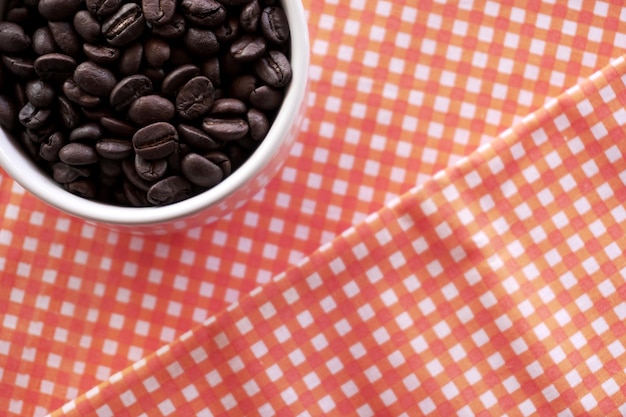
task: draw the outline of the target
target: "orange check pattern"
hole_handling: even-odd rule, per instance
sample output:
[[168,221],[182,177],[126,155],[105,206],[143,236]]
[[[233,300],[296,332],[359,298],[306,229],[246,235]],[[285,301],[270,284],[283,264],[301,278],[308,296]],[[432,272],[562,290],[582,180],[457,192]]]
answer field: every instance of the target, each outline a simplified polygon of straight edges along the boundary
[[0,175],[0,285],[0,414],[11,416],[96,416],[239,415],[314,416],[321,415],[398,416],[432,415],[531,416],[622,415],[626,413],[624,262],[625,181],[626,65],[626,8],[619,2],[422,2],[370,0],[304,2],[309,18],[312,47],[310,110],[300,138],[280,174],[248,204],[212,225],[169,236],[135,236],[86,224],[42,205],[5,175]]

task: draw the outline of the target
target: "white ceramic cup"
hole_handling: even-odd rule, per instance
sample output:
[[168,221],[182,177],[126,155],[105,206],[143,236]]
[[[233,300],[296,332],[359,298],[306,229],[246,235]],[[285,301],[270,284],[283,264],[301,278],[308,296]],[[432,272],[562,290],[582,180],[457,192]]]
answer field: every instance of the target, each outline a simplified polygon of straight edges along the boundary
[[[305,115],[310,51],[307,23],[301,0],[285,0],[282,4],[289,22],[291,34],[291,53],[292,79],[288,87],[281,107],[266,137],[245,163],[220,183],[207,191],[183,201],[162,207],[126,207],[92,201],[68,192],[34,164],[30,157],[16,141],[0,129],[0,166],[25,189],[46,203],[66,213],[93,223],[106,225],[115,229],[121,229],[139,233],[165,233],[209,224],[243,205],[267,184],[282,166],[298,134]],[[0,0],[0,12],[5,8],[8,0]]]

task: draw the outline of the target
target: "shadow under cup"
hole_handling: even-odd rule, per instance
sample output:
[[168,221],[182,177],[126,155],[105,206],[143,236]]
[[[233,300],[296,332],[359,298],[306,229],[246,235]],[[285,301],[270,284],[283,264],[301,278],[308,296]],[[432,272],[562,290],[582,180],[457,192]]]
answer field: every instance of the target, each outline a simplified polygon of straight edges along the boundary
[[[265,138],[244,163],[221,182],[208,190],[181,202],[159,207],[127,207],[93,201],[73,194],[65,190],[37,165],[17,141],[0,128],[0,166],[25,189],[47,204],[64,212],[92,223],[102,224],[112,228],[141,233],[166,233],[177,230],[182,230],[214,222],[226,214],[242,206],[261,190],[280,169],[298,135],[307,107],[306,99],[310,53],[308,29],[304,10],[301,1],[285,0],[282,5],[290,25],[290,42],[292,78],[286,90],[283,102]],[[9,0],[0,0],[0,11],[5,12]]]

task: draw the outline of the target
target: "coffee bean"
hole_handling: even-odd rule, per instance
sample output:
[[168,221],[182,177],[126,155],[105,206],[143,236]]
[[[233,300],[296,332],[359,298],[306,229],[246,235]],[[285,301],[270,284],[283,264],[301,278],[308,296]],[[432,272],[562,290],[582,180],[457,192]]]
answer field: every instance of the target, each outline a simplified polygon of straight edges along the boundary
[[186,28],[186,24],[185,20],[183,16],[179,14],[174,14],[170,21],[162,25],[159,25],[152,28],[152,34],[161,37],[165,39],[174,39],[178,38],[184,34]]
[[207,151],[216,149],[220,147],[220,143],[216,141],[203,131],[190,125],[180,124],[177,129],[180,139],[195,149],[202,151]]
[[129,76],[137,73],[140,69],[143,59],[143,44],[139,42],[134,43],[125,48],[121,55],[119,66],[119,70],[122,75]]
[[219,51],[220,45],[214,32],[208,29],[190,28],[185,34],[183,38],[183,42],[187,50],[191,53],[199,57],[208,57]]
[[96,143],[95,149],[99,155],[106,159],[119,160],[125,159],[133,155],[133,143],[129,140],[110,138],[104,138]]
[[200,74],[200,70],[197,66],[193,65],[183,65],[168,73],[162,82],[161,87],[162,92],[168,95],[175,95],[181,87],[191,79],[199,75]]
[[80,39],[70,23],[65,21],[50,21],[48,25],[51,34],[57,46],[66,54],[72,56],[76,56],[80,54],[82,48]]
[[146,41],[144,45],[144,56],[146,61],[148,65],[155,68],[159,68],[163,66],[170,58],[170,48],[168,43],[163,40],[156,38],[151,38]]
[[141,36],[145,27],[145,23],[142,11],[140,6],[134,3],[126,3],[119,8],[112,16],[105,20],[102,26],[102,32],[108,43],[114,46],[123,46],[132,42]]
[[127,158],[122,161],[122,170],[126,179],[134,186],[145,193],[147,192],[154,183],[153,181],[149,181],[142,178],[137,172],[135,168],[134,158]]
[[257,78],[252,75],[243,75],[234,79],[229,87],[230,91],[229,92],[230,96],[236,99],[240,100],[244,102],[248,102],[251,92],[256,88],[257,82]]
[[92,173],[90,169],[82,166],[74,166],[66,164],[62,162],[57,162],[52,165],[53,179],[59,183],[63,184],[74,181],[82,177],[89,177]]
[[6,69],[20,78],[24,80],[32,78],[35,74],[34,63],[30,58],[25,58],[17,56],[12,56],[2,55],[1,60]]
[[124,195],[130,204],[135,207],[145,207],[152,205],[148,202],[146,192],[141,190],[136,187],[129,181],[125,181],[123,184]]
[[74,80],[79,87],[87,92],[96,96],[108,96],[111,92],[117,83],[115,76],[112,71],[106,68],[89,61],[78,64],[73,75]]
[[33,32],[31,43],[32,43],[32,48],[35,53],[40,56],[45,55],[51,53],[57,52],[57,48],[51,33],[50,29],[46,26],[42,26],[37,29]]
[[258,76],[270,86],[278,88],[285,87],[290,80],[292,75],[290,62],[282,52],[276,50],[272,50],[267,54],[256,62],[255,69]]
[[183,15],[191,22],[198,25],[207,27],[216,26],[222,23],[226,18],[226,10],[222,4],[215,0],[182,0],[180,5]]
[[45,141],[41,145],[39,151],[39,156],[43,159],[50,162],[55,162],[59,160],[59,153],[61,149],[65,146],[66,142],[64,135],[60,132],[57,131],[48,136]]
[[64,188],[71,193],[87,199],[94,199],[97,195],[97,187],[94,181],[90,179],[80,178],[72,182],[64,184]]
[[75,141],[94,143],[98,140],[103,136],[103,131],[101,125],[97,123],[91,122],[92,123],[87,123],[77,127],[70,132],[69,139],[70,142],[77,142]]
[[143,96],[150,95],[153,91],[152,81],[144,75],[131,75],[120,80],[111,91],[109,100],[111,105],[116,111],[121,112],[126,111],[134,101]]
[[52,21],[62,21],[70,18],[81,8],[82,0],[39,0],[38,3],[37,8],[40,15],[47,20]]
[[72,142],[62,147],[58,153],[59,159],[63,162],[70,165],[89,165],[98,162],[99,158],[94,146],[78,142]]
[[183,158],[181,165],[183,174],[187,180],[194,184],[207,188],[211,188],[223,180],[223,173],[220,167],[215,164],[204,157],[196,153],[190,153]]
[[42,128],[36,129],[26,128],[25,134],[31,141],[35,143],[40,144],[47,140],[53,132],[57,130],[57,126],[52,123],[44,125]]
[[78,111],[72,102],[71,102],[65,97],[59,97],[58,99],[59,113],[62,124],[68,129],[72,129],[76,127],[80,122],[81,117]]
[[181,118],[188,120],[197,118],[207,113],[213,103],[215,90],[211,82],[208,78],[202,76],[198,76],[193,78],[182,87],[177,95],[175,104],[177,113]]
[[38,57],[34,62],[34,69],[37,75],[44,81],[48,81],[52,83],[58,83],[63,82],[72,75],[76,67],[76,61],[71,57],[67,55],[58,53],[50,53]]
[[30,10],[26,7],[16,7],[11,9],[6,12],[5,20],[12,23],[23,24],[29,20]]
[[256,88],[251,92],[249,101],[252,107],[268,112],[276,109],[283,103],[283,94],[282,90],[263,85]]
[[220,63],[218,57],[210,57],[203,62],[200,69],[201,70],[201,74],[208,78],[212,83],[216,87],[220,86],[221,82],[221,78]]
[[101,117],[99,121],[103,128],[111,134],[118,137],[125,138],[131,138],[137,129],[131,124],[119,119],[113,117],[105,116],[106,117]]
[[258,0],[250,1],[242,7],[239,19],[240,23],[240,27],[245,31],[249,33],[253,33],[257,31],[258,26],[262,10],[260,4]]
[[83,44],[83,51],[89,60],[90,60],[96,64],[103,66],[111,65],[118,61],[120,57],[120,52],[118,48],[112,47],[108,45],[101,45]]
[[16,124],[17,120],[17,112],[14,101],[6,95],[0,95],[0,126],[4,127],[5,129],[12,130]]
[[248,133],[249,129],[248,125],[245,120],[238,118],[218,118],[208,117],[203,120],[202,129],[210,136],[218,140],[225,141],[229,141],[241,139]]
[[87,119],[91,121],[98,121],[104,117],[112,117],[115,113],[107,106],[102,104],[99,106],[94,108],[90,108],[80,107],[80,111],[84,116]]
[[175,112],[174,104],[165,98],[158,95],[146,95],[148,96],[143,96],[133,101],[128,110],[128,116],[130,120],[139,125],[142,126],[158,122],[166,122],[170,121],[174,118]]
[[254,61],[263,55],[266,51],[266,42],[264,38],[259,36],[242,36],[237,41],[233,42],[230,48],[230,52],[235,59],[239,61],[246,62]]
[[166,157],[176,149],[178,145],[178,135],[175,127],[168,123],[162,122],[158,122],[144,127],[138,130],[135,134],[132,139],[133,144],[136,154],[145,159],[153,160]]
[[19,53],[31,47],[31,39],[24,31],[22,27],[15,23],[3,21],[5,22],[0,22],[0,53]]
[[68,78],[63,84],[63,92],[68,99],[75,103],[84,108],[93,108],[97,107],[101,104],[101,100],[99,97],[89,94],[77,85],[75,81],[71,78]]
[[239,32],[239,20],[236,16],[232,16],[227,19],[219,26],[214,30],[216,38],[223,44],[227,44],[235,40]]
[[25,87],[25,94],[28,99],[34,106],[39,107],[49,107],[53,104],[56,97],[56,94],[54,90],[51,85],[41,80],[34,80],[28,82]]
[[73,25],[75,30],[84,41],[88,43],[95,43],[99,40],[101,33],[101,26],[96,17],[86,10],[80,10],[73,16]]
[[122,0],[85,0],[86,6],[89,12],[98,17],[101,18],[108,16],[114,13],[119,9]]
[[165,71],[161,68],[155,68],[149,67],[143,70],[143,75],[147,76],[153,83],[154,85],[159,86],[162,82],[166,75],[165,76]]
[[184,178],[180,176],[171,176],[159,181],[150,188],[147,193],[147,198],[150,203],[159,206],[171,204],[184,200],[190,197],[192,194],[191,184]]
[[289,40],[290,34],[289,27],[287,18],[283,9],[279,7],[267,7],[263,9],[260,22],[261,30],[264,35],[267,39],[269,41],[279,45],[285,44]]
[[142,0],[142,9],[146,21],[152,25],[159,26],[169,23],[174,15],[176,7],[176,0]]
[[139,176],[145,180],[150,182],[154,182],[159,180],[164,177],[167,172],[168,164],[166,159],[147,160],[136,154],[134,161],[135,170]]
[[268,132],[270,127],[270,123],[266,115],[260,111],[256,109],[250,109],[247,113],[247,120],[249,127],[249,132],[252,139],[258,141],[262,140],[266,136]]
[[49,122],[51,117],[52,113],[50,109],[42,108],[36,108],[33,104],[29,102],[21,109],[18,115],[18,119],[21,124],[25,127],[31,129],[39,129],[43,127]]

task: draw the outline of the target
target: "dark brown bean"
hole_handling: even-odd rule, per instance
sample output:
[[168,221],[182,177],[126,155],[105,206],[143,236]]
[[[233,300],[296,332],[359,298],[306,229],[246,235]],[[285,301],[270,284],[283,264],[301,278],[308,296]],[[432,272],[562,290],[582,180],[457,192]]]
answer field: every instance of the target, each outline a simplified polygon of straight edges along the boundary
[[31,38],[25,33],[23,28],[19,25],[11,22],[4,21],[0,23],[0,53],[19,53],[31,47]]
[[34,31],[32,38],[32,48],[35,53],[40,56],[51,53],[57,52],[57,48],[51,33],[50,29],[46,26],[42,26]]
[[92,122],[90,122],[77,127],[70,132],[69,139],[70,142],[80,141],[81,142],[95,142],[101,138],[103,134],[102,128],[100,124]]
[[248,133],[249,129],[248,125],[245,120],[238,118],[218,118],[208,117],[203,120],[202,127],[203,130],[212,137],[218,140],[225,141],[231,141],[241,139]]
[[196,153],[188,153],[182,160],[181,165],[183,174],[187,180],[194,184],[207,188],[211,188],[223,180],[223,173],[220,167],[204,157]]
[[51,117],[52,113],[50,109],[42,108],[36,108],[33,104],[29,102],[21,109],[18,115],[18,119],[21,124],[25,127],[29,129],[40,129],[50,122]]
[[60,132],[54,132],[46,138],[46,139],[41,145],[39,151],[39,156],[44,160],[51,162],[55,162],[59,160],[59,151],[65,146],[66,142],[64,135]]
[[166,122],[170,121],[174,118],[175,112],[174,104],[165,98],[158,95],[146,95],[138,98],[134,101],[131,104],[128,111],[128,117],[135,123],[141,126],[145,126],[157,122]]
[[135,170],[140,177],[147,181],[154,182],[159,180],[164,177],[167,172],[168,164],[166,159],[148,160],[136,155],[134,160]]
[[12,73],[24,80],[32,78],[35,74],[34,63],[30,58],[15,56],[2,55],[2,64]]
[[288,21],[284,11],[281,7],[267,7],[262,10],[260,25],[262,33],[268,41],[272,42],[279,45],[285,44],[289,40],[290,34]]
[[108,96],[111,92],[117,83],[115,76],[111,70],[91,62],[87,61],[78,65],[75,70],[73,76],[74,80],[79,87],[88,93],[98,96]]
[[249,101],[252,107],[268,112],[276,109],[283,103],[283,90],[270,87],[270,86],[264,85],[254,89],[251,93]]
[[51,21],[47,23],[56,45],[60,48],[60,50],[69,55],[74,57],[79,55],[82,48],[80,39],[70,22],[62,21]]
[[34,106],[39,107],[48,107],[52,106],[56,97],[56,94],[52,86],[45,82],[41,80],[32,80],[27,83],[25,87],[25,94],[28,99]]
[[216,141],[203,131],[195,127],[183,124],[179,124],[177,130],[181,139],[190,146],[200,151],[207,151],[216,149],[220,147],[220,142]]
[[219,51],[220,45],[214,32],[208,29],[193,28],[189,28],[185,34],[183,40],[183,42],[187,50],[194,55],[200,57],[208,57]]
[[39,0],[37,6],[39,14],[47,20],[52,21],[60,21],[69,19],[82,7],[82,0]]
[[225,116],[242,115],[246,113],[248,109],[246,104],[242,101],[234,98],[224,98],[215,100],[209,111],[211,115],[216,115]]
[[176,0],[142,0],[142,8],[145,19],[150,25],[159,26],[169,23],[172,19],[176,9]]
[[150,38],[145,42],[144,47],[144,56],[146,61],[148,65],[155,68],[159,68],[163,66],[170,58],[170,48],[168,43],[161,39],[155,38]]
[[128,158],[133,154],[133,143],[129,140],[110,138],[104,138],[96,143],[95,149],[99,155],[106,159],[121,160]]
[[250,1],[242,7],[239,20],[240,20],[240,27],[245,31],[249,33],[253,33],[257,31],[258,26],[260,19],[262,9],[258,0]]
[[34,62],[34,69],[37,74],[42,80],[54,83],[64,82],[69,77],[73,74],[77,64],[74,58],[64,54],[56,53],[51,53],[38,57]]
[[175,14],[169,22],[165,24],[153,27],[152,30],[152,34],[161,37],[165,39],[174,39],[178,38],[184,34],[186,29],[186,25],[185,20],[183,16],[179,14]]
[[172,204],[189,198],[192,194],[191,184],[184,178],[180,176],[171,176],[159,181],[150,188],[147,193],[147,198],[150,203],[158,206]]
[[92,175],[91,169],[83,166],[74,166],[66,164],[62,162],[57,162],[52,165],[53,179],[58,182],[62,184],[74,181],[82,177],[88,177]]
[[64,188],[71,193],[87,199],[94,199],[97,195],[97,187],[94,181],[90,179],[84,178],[80,178],[74,181],[64,184]]
[[86,6],[89,11],[94,15],[100,18],[108,16],[114,13],[119,9],[122,0],[85,0]]
[[88,59],[99,65],[105,66],[110,65],[115,63],[119,60],[120,56],[120,50],[117,48],[111,46],[99,44],[100,45],[84,44],[83,47],[83,51]]
[[74,15],[73,20],[74,28],[78,34],[85,42],[92,43],[97,42],[101,34],[101,26],[98,20],[87,10],[80,10]]
[[226,18],[226,10],[222,4],[215,0],[182,0],[180,5],[183,15],[191,22],[198,25],[207,27],[216,26],[222,23]]
[[59,159],[63,162],[69,165],[89,165],[98,162],[99,158],[94,146],[93,146],[78,142],[72,142],[62,147],[58,153]]
[[176,97],[175,107],[178,115],[182,118],[188,120],[200,117],[207,113],[213,103],[215,90],[211,82],[208,78],[201,76],[197,76],[188,81],[180,90]]
[[255,109],[250,109],[247,113],[247,121],[249,126],[249,130],[250,136],[253,140],[259,141],[264,139],[268,132],[270,127],[270,123],[266,115],[260,111]]
[[243,36],[231,44],[230,51],[234,59],[243,62],[250,62],[255,60],[262,56],[266,51],[267,45],[265,39],[260,36]]
[[149,125],[138,130],[135,134],[132,139],[133,144],[136,154],[143,158],[152,160],[166,157],[176,150],[178,143],[178,134],[174,126],[168,123],[162,122],[158,122]]
[[280,88],[286,86],[291,79],[292,74],[290,62],[282,52],[275,50],[271,50],[263,57],[256,62],[255,69],[258,76],[269,85],[273,87]]
[[116,111],[121,112],[125,111],[130,107],[132,103],[140,97],[148,95],[153,92],[153,85],[151,80],[144,75],[137,74],[126,77],[119,81],[112,90],[109,99],[111,105]]
[[140,6],[134,3],[126,3],[119,8],[116,12],[103,23],[102,28],[102,32],[108,43],[114,46],[123,46],[132,42],[141,36],[145,27],[145,23],[142,11]]
[[101,104],[101,100],[99,97],[89,94],[78,86],[72,78],[68,78],[63,84],[63,92],[67,98],[74,103],[85,108],[93,108],[97,107]]
[[113,135],[118,137],[125,138],[131,138],[137,129],[132,125],[122,120],[110,116],[100,117],[100,123],[104,129]]
[[123,51],[121,55],[119,66],[119,70],[122,75],[129,76],[137,73],[140,69],[143,59],[143,43],[137,42],[126,47]]

